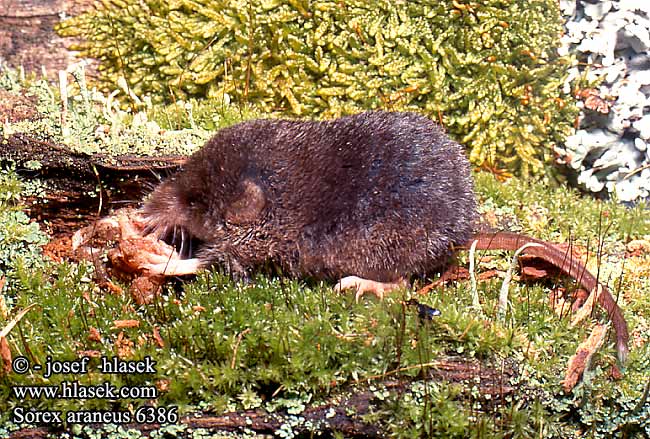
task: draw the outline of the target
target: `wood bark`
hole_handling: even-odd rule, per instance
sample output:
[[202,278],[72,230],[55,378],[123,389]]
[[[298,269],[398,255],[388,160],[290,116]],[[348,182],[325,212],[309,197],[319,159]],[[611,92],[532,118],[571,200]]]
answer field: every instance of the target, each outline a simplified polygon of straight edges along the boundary
[[74,53],[69,48],[77,40],[70,38],[60,38],[54,30],[54,25],[60,21],[61,16],[76,15],[90,8],[94,2],[90,0],[0,0],[0,56],[10,65],[16,68],[22,66],[26,71],[40,75],[43,70],[49,79],[55,79],[59,70],[65,70],[67,66],[77,61]]

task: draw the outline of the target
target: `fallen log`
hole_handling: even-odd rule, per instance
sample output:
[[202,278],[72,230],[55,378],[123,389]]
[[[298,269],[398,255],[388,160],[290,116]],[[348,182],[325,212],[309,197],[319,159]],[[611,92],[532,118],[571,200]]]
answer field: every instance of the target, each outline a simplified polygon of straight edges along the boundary
[[69,235],[90,221],[107,214],[111,208],[137,205],[142,198],[161,177],[171,173],[180,167],[186,161],[184,156],[147,157],[131,155],[111,156],[104,154],[89,154],[73,151],[65,146],[26,134],[12,134],[2,141],[4,147],[0,149],[0,164],[11,164],[19,175],[26,181],[37,179],[44,183],[45,194],[38,196],[34,195],[26,197],[28,214],[37,221],[47,223],[51,230],[52,236]]

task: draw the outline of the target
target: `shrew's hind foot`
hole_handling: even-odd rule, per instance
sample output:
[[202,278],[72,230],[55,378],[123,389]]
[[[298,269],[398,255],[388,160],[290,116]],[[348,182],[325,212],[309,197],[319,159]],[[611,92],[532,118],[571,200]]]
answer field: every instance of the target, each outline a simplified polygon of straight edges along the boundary
[[362,296],[366,293],[371,293],[378,297],[381,300],[383,300],[384,294],[393,290],[407,286],[407,281],[404,279],[400,279],[395,282],[380,282],[361,278],[357,276],[347,276],[338,281],[334,288],[335,292],[341,292],[345,290],[352,289],[356,289],[355,300],[358,302],[361,296]]

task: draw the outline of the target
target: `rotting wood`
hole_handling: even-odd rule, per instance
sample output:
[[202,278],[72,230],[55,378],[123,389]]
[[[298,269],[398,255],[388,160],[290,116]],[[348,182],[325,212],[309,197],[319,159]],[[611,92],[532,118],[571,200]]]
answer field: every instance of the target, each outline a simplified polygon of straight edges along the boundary
[[[16,170],[26,181],[37,178],[46,184],[45,198],[27,197],[28,211],[30,216],[40,222],[46,222],[50,228],[53,236],[71,234],[77,229],[100,216],[107,214],[110,209],[136,205],[150,189],[163,176],[172,173],[184,163],[186,157],[180,156],[146,157],[130,155],[114,156],[103,154],[91,155],[72,151],[66,147],[46,140],[41,140],[25,134],[13,134],[5,139],[0,150],[0,164],[11,163],[15,165]],[[40,164],[40,168],[36,170],[26,164],[36,161]],[[100,198],[96,193],[101,185],[102,211],[99,212]]]
[[[34,73],[40,76],[43,70],[51,80],[56,78],[57,70],[65,70],[67,66],[76,61],[76,53],[69,48],[80,41],[75,38],[63,38],[57,35],[53,27],[60,21],[62,16],[77,15],[92,8],[95,0],[0,0],[0,57],[16,68],[22,66],[28,74]],[[88,70],[89,75],[94,75],[97,63],[93,61],[93,67]]]

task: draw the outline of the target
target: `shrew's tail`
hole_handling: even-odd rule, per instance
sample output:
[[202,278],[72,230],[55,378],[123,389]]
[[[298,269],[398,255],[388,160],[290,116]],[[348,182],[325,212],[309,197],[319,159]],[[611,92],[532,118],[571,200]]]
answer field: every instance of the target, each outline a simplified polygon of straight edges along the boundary
[[507,232],[499,232],[493,233],[479,232],[462,248],[469,248],[473,242],[477,241],[476,249],[483,250],[502,250],[515,251],[528,243],[535,243],[540,245],[526,248],[524,252],[542,259],[552,264],[571,277],[577,280],[579,284],[591,294],[598,294],[598,286],[601,290],[598,299],[599,304],[608,314],[616,333],[616,344],[619,360],[624,363],[629,352],[628,344],[629,336],[627,324],[620,308],[612,296],[606,285],[600,284],[595,276],[587,270],[586,266],[580,261],[573,257],[570,251],[565,251],[551,243],[519,234]]

